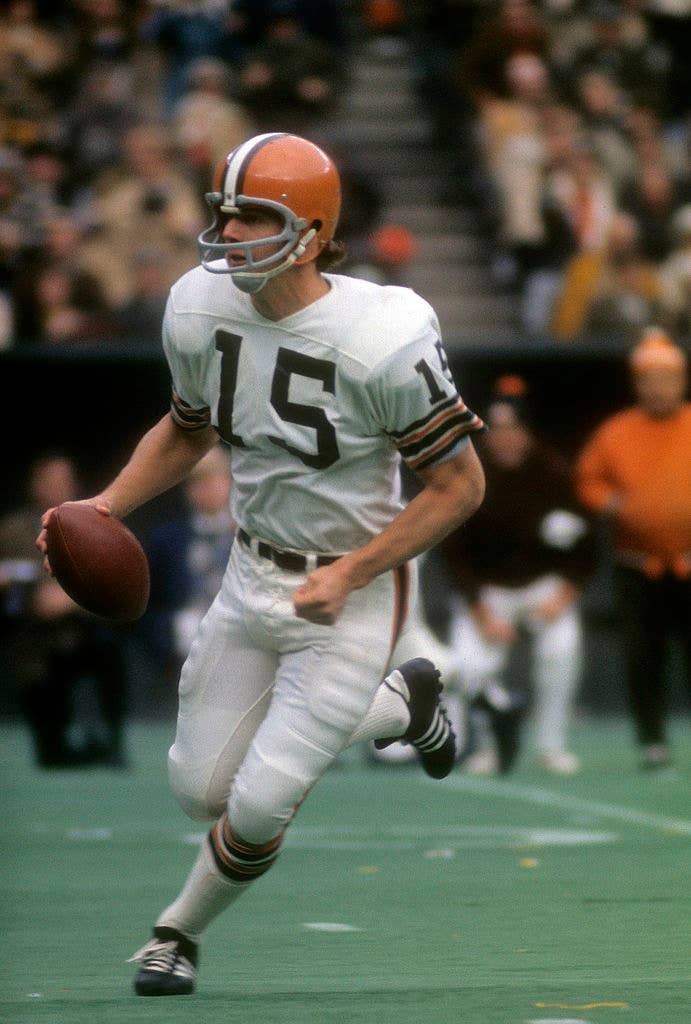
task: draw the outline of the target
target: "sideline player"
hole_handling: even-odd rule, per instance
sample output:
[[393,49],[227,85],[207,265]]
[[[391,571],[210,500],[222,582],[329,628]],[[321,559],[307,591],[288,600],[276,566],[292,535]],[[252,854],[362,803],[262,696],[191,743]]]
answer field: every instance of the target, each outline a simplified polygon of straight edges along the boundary
[[[145,435],[116,479],[89,503],[119,518],[186,477],[219,436],[232,447],[233,516],[239,527],[221,589],[199,630],[181,674],[177,733],[168,757],[171,783],[177,799],[191,818],[216,820],[179,895],[158,917],[152,938],[132,959],[140,964],[134,987],[140,995],[187,994],[195,987],[198,944],[207,925],[273,864],[295,809],[345,746],[354,741],[401,736],[417,747],[425,771],[438,778],[454,766],[455,741],[439,698],[438,673],[426,658],[409,661],[383,679],[412,591],[408,564],[472,514],[482,501],[485,477],[468,436],[483,424],[463,403],[451,378],[433,309],[412,291],[325,273],[342,251],[333,240],[340,207],[340,181],[332,159],[307,140],[277,132],[249,139],[223,160],[208,198],[214,222],[199,238],[203,264],[183,276],[171,289],[162,334],[173,385],[171,410]],[[404,509],[399,499],[399,457],[419,474],[424,488]],[[45,551],[45,528],[36,542]]]

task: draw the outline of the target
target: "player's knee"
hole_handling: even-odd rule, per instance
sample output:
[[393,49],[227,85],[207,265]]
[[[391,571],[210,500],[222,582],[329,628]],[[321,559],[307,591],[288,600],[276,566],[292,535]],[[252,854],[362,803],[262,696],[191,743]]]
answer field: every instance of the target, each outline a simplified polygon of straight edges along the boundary
[[228,815],[235,831],[248,843],[260,845],[270,841],[284,829],[292,817],[293,808],[281,808],[275,797],[268,793],[264,794],[255,792],[247,793],[238,787],[232,792],[228,802]]
[[209,777],[210,773],[201,766],[181,764],[169,756],[168,766],[171,788],[178,803],[184,812],[194,821],[204,821],[217,819],[225,808],[227,793],[214,790]]

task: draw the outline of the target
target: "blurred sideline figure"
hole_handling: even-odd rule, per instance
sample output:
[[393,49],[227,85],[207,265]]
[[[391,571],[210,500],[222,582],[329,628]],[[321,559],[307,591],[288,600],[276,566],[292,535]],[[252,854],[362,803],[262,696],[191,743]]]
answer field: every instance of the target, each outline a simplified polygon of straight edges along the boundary
[[[0,596],[7,639],[5,649],[11,676],[17,688],[19,709],[31,733],[37,765],[47,768],[102,764],[124,767],[123,731],[126,697],[126,669],[122,639],[115,628],[80,609],[53,579],[41,572],[41,557],[33,542],[42,509],[76,498],[78,488],[73,461],[61,454],[47,454],[37,459],[28,472],[28,503],[0,519]],[[87,724],[88,734],[75,738],[78,685],[88,678],[94,683],[99,715]]]
[[643,767],[653,769],[668,765],[671,759],[666,730],[665,688],[666,658],[669,639],[678,634],[683,646],[687,684],[691,678],[691,406],[684,398],[687,380],[687,355],[661,331],[651,327],[631,353],[630,360],[636,404],[604,421],[586,445],[577,464],[579,492],[584,503],[611,522],[616,598],[620,612],[630,704]]
[[510,662],[522,637],[531,640],[532,658],[534,741],[544,770],[567,775],[579,769],[578,758],[567,748],[567,726],[581,670],[582,632],[577,600],[590,566],[590,530],[576,501],[569,469],[557,453],[538,439],[532,426],[523,380],[507,376],[498,381],[485,419],[490,429],[480,449],[487,482],[487,501],[463,529],[448,536],[440,549],[448,564],[455,593],[451,630],[451,640],[463,686],[474,708],[475,746],[464,763],[465,770],[486,774],[510,770],[518,753],[520,718],[525,699],[510,678]]

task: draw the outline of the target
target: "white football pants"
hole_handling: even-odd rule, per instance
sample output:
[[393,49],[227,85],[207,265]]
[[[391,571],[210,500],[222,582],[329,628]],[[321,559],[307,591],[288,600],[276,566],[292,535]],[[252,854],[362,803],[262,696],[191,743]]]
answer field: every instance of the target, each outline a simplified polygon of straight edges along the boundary
[[[305,578],[299,573],[285,572],[236,541],[220,591],[201,625],[181,673],[176,737],[168,755],[171,786],[182,808],[194,819],[217,818],[226,808],[234,830],[248,843],[260,844],[279,834],[303,798],[358,730],[357,740],[401,734],[397,731],[362,735],[362,724],[383,678],[408,598],[417,592],[414,578],[405,586],[408,575],[415,577],[415,566],[382,574],[366,587],[352,593],[335,625],[317,625],[296,617],[291,595]],[[407,728],[408,714],[401,698],[394,698],[400,732]]]
[[[566,731],[573,698],[580,677],[582,656],[582,635],[580,615],[573,604],[558,619],[548,622],[537,618],[533,612],[535,606],[554,595],[562,581],[556,576],[547,576],[521,588],[486,586],[481,588],[479,597],[497,617],[528,630],[533,639],[533,708],[532,713],[535,747],[542,753],[566,750]],[[464,690],[471,699],[490,685],[503,682],[502,677],[510,655],[510,647],[485,639],[464,604],[458,600],[452,610],[451,643],[456,653],[458,671]]]

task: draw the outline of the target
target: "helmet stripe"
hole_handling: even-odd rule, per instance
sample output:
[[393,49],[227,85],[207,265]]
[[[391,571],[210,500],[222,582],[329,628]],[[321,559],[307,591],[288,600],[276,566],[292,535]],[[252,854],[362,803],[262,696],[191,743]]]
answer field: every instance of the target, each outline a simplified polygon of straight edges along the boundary
[[[242,193],[245,174],[250,161],[256,153],[265,145],[274,139],[286,137],[288,133],[266,133],[254,137],[243,143],[234,150],[229,159],[222,185],[223,196],[223,205],[235,205],[237,195]],[[226,197],[230,197],[230,203],[226,203]]]

